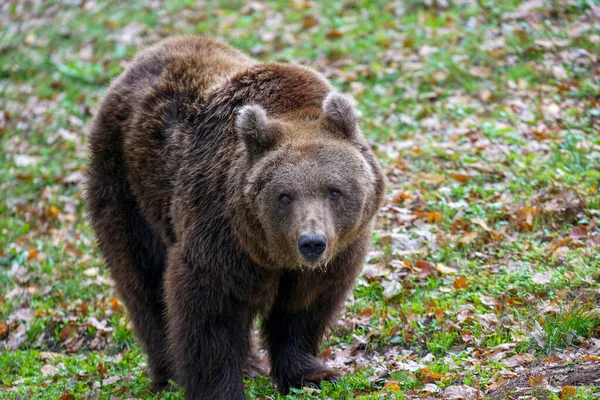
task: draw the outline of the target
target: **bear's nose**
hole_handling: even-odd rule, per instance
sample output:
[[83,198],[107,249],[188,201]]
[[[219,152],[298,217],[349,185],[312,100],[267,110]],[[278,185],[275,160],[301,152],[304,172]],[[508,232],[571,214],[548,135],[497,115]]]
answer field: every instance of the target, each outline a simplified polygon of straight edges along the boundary
[[320,234],[302,234],[298,241],[298,246],[300,251],[307,261],[312,262],[318,259],[322,255],[326,248],[327,244],[326,240],[324,236]]

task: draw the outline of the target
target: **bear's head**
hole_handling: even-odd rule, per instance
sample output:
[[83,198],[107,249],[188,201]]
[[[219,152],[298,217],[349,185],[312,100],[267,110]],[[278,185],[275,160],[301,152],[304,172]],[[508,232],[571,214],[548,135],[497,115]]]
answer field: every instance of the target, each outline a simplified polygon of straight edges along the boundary
[[246,105],[239,110],[235,123],[236,132],[241,138],[240,144],[244,162],[238,187],[245,206],[244,229],[237,229],[243,245],[255,261],[265,267],[290,268],[321,268],[355,240],[370,229],[371,222],[382,201],[385,181],[380,167],[358,128],[353,106],[347,97],[337,92],[331,92],[324,98],[321,109],[302,110],[273,117],[260,105]]

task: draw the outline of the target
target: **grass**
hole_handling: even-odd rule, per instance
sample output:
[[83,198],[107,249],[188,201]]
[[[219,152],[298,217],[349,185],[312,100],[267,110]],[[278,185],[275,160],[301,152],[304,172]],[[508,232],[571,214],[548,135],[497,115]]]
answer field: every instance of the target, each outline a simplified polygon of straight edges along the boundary
[[592,304],[575,304],[571,309],[561,309],[557,312],[546,316],[540,317],[537,322],[541,328],[541,335],[538,344],[545,351],[549,353],[555,350],[575,345],[580,338],[587,338],[593,335],[600,325],[600,316]]
[[[172,34],[195,33],[218,37],[264,61],[294,61],[313,67],[358,100],[361,126],[389,176],[388,200],[377,221],[372,252],[345,310],[324,344],[324,359],[346,373],[338,383],[291,392],[286,399],[325,398],[413,398],[428,392],[440,398],[449,386],[465,385],[486,391],[508,367],[504,360],[516,354],[531,353],[538,364],[552,354],[591,363],[599,355],[600,256],[598,250],[600,168],[598,49],[600,29],[591,16],[595,1],[550,2],[521,20],[510,17],[523,4],[517,0],[491,1],[428,7],[419,2],[355,1],[246,3],[231,1],[214,5],[178,0],[156,7],[149,2],[11,3],[1,5],[0,58],[0,264],[0,398],[84,398],[88,396],[179,399],[182,393],[150,394],[145,359],[101,261],[82,205],[80,176],[87,163],[86,128],[108,84],[140,49]],[[248,398],[281,398],[267,376],[245,381]],[[592,399],[599,389],[582,382],[572,398]]]

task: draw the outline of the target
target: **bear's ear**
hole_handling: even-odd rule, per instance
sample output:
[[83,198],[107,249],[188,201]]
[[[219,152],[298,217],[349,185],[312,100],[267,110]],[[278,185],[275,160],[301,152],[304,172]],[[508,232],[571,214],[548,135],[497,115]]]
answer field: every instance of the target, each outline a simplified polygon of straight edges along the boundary
[[278,134],[278,130],[276,124],[269,120],[265,109],[258,105],[245,105],[238,111],[235,123],[235,128],[238,135],[244,142],[248,150],[253,154],[257,155],[273,147],[276,143]]
[[351,139],[355,139],[358,133],[356,121],[356,116],[350,99],[346,96],[336,91],[331,91],[325,98],[323,102],[324,121],[326,126],[330,129],[343,133],[346,138]]

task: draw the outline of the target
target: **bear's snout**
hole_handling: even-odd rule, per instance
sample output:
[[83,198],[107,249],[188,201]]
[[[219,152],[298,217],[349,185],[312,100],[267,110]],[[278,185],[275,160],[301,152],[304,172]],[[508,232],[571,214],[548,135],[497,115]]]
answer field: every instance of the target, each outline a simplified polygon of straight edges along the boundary
[[319,259],[326,249],[327,245],[326,238],[321,234],[302,234],[298,241],[298,247],[301,253],[308,262],[313,262]]

